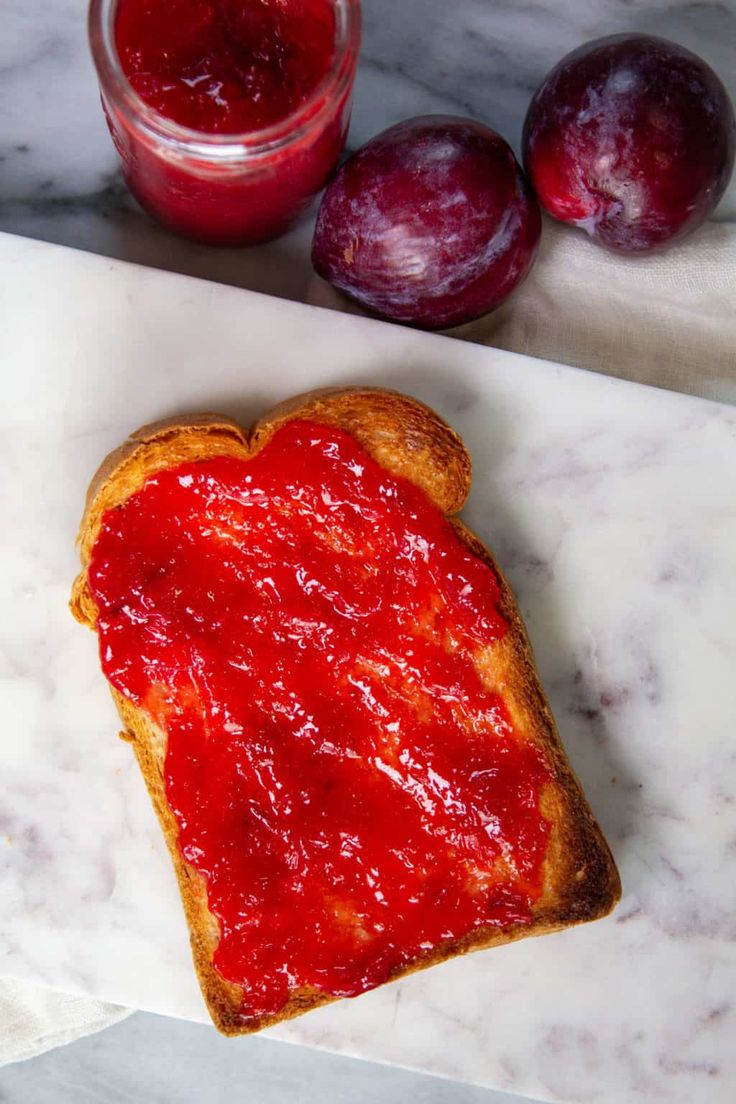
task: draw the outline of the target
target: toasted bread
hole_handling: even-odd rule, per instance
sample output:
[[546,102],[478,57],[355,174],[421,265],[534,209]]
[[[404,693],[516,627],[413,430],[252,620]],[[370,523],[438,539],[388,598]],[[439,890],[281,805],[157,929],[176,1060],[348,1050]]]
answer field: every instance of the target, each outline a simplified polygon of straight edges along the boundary
[[[462,508],[471,486],[471,463],[460,437],[430,409],[414,400],[385,390],[365,389],[316,391],[276,407],[248,431],[225,417],[210,416],[164,421],[140,429],[105,460],[90,484],[78,539],[83,569],[74,584],[71,605],[73,615],[94,630],[98,614],[86,571],[106,512],[125,503],[154,473],[189,462],[225,455],[245,459],[256,454],[283,424],[296,417],[345,429],[381,467],[418,485],[451,523],[473,554],[488,563],[500,583],[500,611],[509,626],[507,634],[484,653],[482,680],[489,688],[501,689],[516,732],[542,750],[552,776],[540,797],[540,807],[551,828],[543,870],[542,890],[528,922],[480,928],[435,948],[393,972],[390,980],[457,955],[602,917],[612,909],[620,895],[620,881],[613,858],[565,756],[535,668],[530,646],[512,593],[491,553],[454,515]],[[243,987],[226,980],[214,967],[213,956],[220,937],[218,920],[209,910],[205,878],[183,857],[177,843],[178,824],[166,797],[163,775],[168,735],[148,714],[111,686],[124,729],[122,736],[131,742],[172,856],[190,932],[193,956],[201,987],[216,1028],[228,1035],[252,1032],[336,999],[315,987],[293,991],[286,1005],[277,1014],[243,1016]]]

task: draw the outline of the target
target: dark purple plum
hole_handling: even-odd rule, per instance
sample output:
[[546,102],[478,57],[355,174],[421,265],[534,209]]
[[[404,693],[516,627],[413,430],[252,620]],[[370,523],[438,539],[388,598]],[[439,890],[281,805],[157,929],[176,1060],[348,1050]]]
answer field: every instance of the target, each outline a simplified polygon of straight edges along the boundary
[[523,144],[526,171],[542,206],[557,219],[582,227],[601,245],[622,253],[648,252],[687,234],[707,219],[725,190],[733,168],[736,125],[732,106],[720,79],[703,60],[677,44],[649,36],[630,34],[600,39],[582,46],[563,58],[547,76],[532,99],[525,122]]
[[377,315],[424,329],[441,329],[474,319],[499,306],[523,280],[534,261],[541,229],[539,208],[506,141],[488,127],[466,119],[443,116],[425,116],[404,121],[374,138],[347,161],[328,187],[319,210],[311,257],[316,271],[343,293]]

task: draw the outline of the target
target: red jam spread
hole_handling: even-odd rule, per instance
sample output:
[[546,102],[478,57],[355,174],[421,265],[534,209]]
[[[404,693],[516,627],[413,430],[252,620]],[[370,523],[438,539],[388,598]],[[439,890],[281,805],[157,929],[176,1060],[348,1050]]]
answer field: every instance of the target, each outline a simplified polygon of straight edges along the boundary
[[209,903],[222,928],[214,963],[223,977],[244,987],[243,1015],[253,1016],[280,1011],[294,990],[308,985],[337,996],[352,996],[379,984],[405,965],[480,927],[527,923],[539,894],[549,828],[539,809],[539,793],[550,774],[539,752],[515,733],[501,696],[483,687],[477,667],[480,650],[502,637],[508,628],[498,609],[499,586],[490,566],[473,556],[420,488],[385,471],[344,431],[307,421],[288,421],[252,459],[221,457],[188,464],[153,475],[123,506],[105,514],[88,573],[97,606],[103,670],[116,688],[147,710],[169,734],[164,778],[184,857],[207,879]]
[[[114,54],[139,100],[122,95],[120,84],[110,78],[107,39],[101,24],[102,0],[92,0],[91,39],[101,84],[103,106],[127,184],[142,206],[172,231],[208,244],[234,246],[268,240],[281,234],[307,210],[337,164],[347,133],[360,34],[360,0],[239,0],[117,0],[114,15]],[[191,132],[183,137],[174,128],[183,124]]]
[[139,96],[161,114],[182,125],[211,134],[249,132],[283,120],[307,100],[331,66],[335,47],[335,20],[333,0],[118,0],[115,28],[116,46],[123,70]]

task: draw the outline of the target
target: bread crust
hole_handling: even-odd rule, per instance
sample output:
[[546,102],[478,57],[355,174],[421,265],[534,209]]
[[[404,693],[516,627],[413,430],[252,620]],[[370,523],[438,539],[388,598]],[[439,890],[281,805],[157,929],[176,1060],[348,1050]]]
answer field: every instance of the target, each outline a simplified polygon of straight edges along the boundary
[[[455,515],[467,498],[471,483],[471,462],[461,438],[434,411],[415,400],[380,388],[319,389],[276,406],[247,432],[233,420],[216,415],[168,419],[141,428],[105,459],[90,483],[78,537],[82,569],[74,584],[70,606],[75,618],[95,630],[98,611],[87,582],[87,569],[105,512],[125,502],[157,470],[219,455],[250,457],[260,450],[281,425],[296,417],[344,428],[386,469],[419,485],[453,525],[461,540],[493,569],[501,588],[500,609],[510,628],[478,661],[479,674],[488,686],[502,691],[519,739],[530,740],[543,750],[553,775],[540,796],[541,809],[552,825],[544,866],[542,895],[532,908],[532,921],[500,929],[489,926],[448,942],[392,973],[390,981],[458,955],[599,918],[610,912],[620,897],[621,884],[614,860],[565,755],[535,667],[531,649],[512,591],[490,551]],[[312,987],[294,991],[285,1007],[277,1014],[245,1017],[241,1011],[243,988],[222,978],[212,963],[220,926],[207,905],[206,880],[180,855],[177,822],[164,794],[166,735],[144,711],[110,687],[124,727],[121,737],[131,742],[172,858],[190,934],[193,960],[214,1025],[225,1035],[252,1033],[336,999]]]

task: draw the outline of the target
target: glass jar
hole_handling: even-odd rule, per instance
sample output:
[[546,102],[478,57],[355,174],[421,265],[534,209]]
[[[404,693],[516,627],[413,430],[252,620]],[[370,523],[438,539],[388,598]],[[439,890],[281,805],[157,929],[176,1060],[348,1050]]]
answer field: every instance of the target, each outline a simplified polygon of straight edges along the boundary
[[173,231],[207,244],[242,245],[270,239],[282,233],[306,210],[337,164],[347,133],[361,30],[360,0],[334,0],[336,41],[330,68],[305,103],[280,122],[257,131],[233,135],[210,134],[178,124],[150,107],[137,95],[123,71],[115,46],[116,0],[91,0],[89,11],[90,45],[99,80],[103,108],[129,189],[146,210]]

